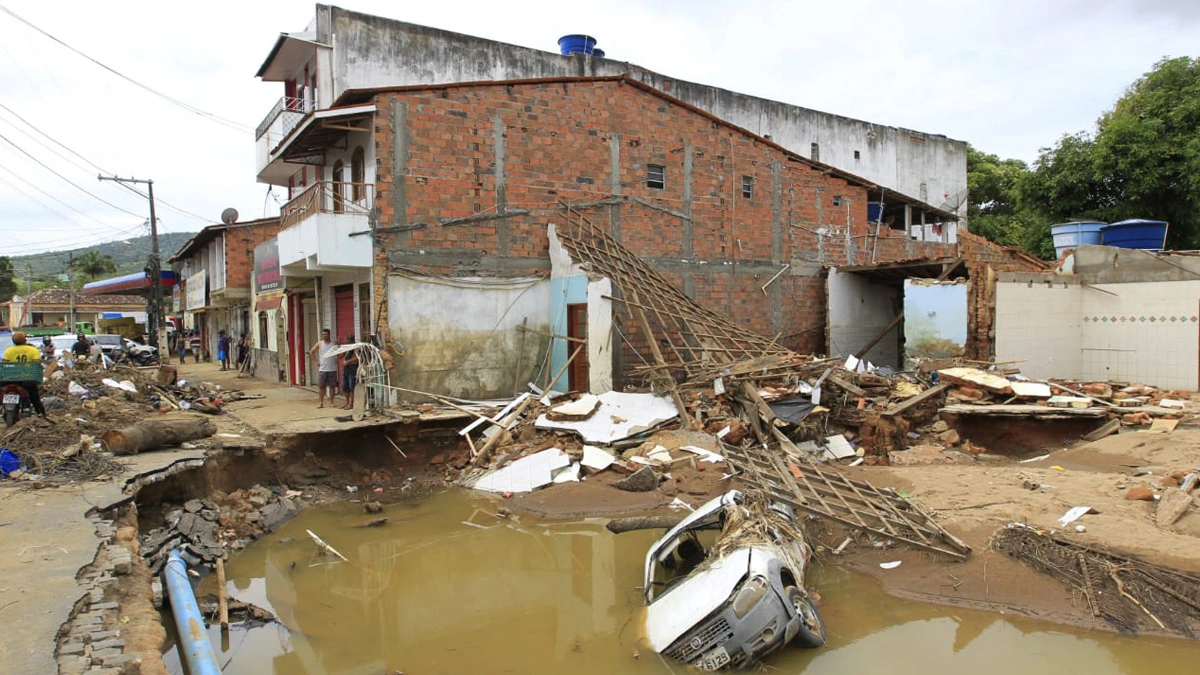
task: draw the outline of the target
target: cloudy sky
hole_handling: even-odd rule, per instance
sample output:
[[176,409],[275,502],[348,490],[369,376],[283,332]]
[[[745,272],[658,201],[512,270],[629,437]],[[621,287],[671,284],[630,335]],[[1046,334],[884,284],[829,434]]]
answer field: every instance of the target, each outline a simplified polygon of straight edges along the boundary
[[[804,1],[612,0],[602,3],[541,3],[524,0],[428,2],[345,0],[339,4],[350,9],[552,51],[560,34],[585,32],[596,36],[608,56],[674,76],[856,118],[951,136],[990,152],[1029,161],[1064,133],[1088,129],[1135,78],[1164,56],[1196,56],[1200,50],[1200,3],[1193,0],[848,0],[833,3]],[[245,219],[275,214],[286,193],[255,183],[253,129],[282,94],[282,84],[258,82],[253,76],[280,31],[301,31],[315,15],[313,3],[279,0],[191,2],[0,1],[0,256],[72,248],[147,232],[147,200],[116,185],[96,181],[98,171],[154,179],[162,230],[193,231],[218,220],[223,207],[235,207]],[[38,32],[26,22],[138,83],[131,83]]]

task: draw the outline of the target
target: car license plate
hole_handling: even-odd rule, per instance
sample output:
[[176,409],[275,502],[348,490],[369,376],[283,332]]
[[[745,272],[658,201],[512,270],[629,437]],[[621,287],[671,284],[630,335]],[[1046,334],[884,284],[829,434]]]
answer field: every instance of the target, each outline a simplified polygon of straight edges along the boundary
[[3,398],[3,405],[18,405],[20,402],[20,396],[17,394],[5,394]]
[[704,655],[696,665],[703,671],[715,671],[729,664],[731,660],[730,656],[723,646],[718,646]]

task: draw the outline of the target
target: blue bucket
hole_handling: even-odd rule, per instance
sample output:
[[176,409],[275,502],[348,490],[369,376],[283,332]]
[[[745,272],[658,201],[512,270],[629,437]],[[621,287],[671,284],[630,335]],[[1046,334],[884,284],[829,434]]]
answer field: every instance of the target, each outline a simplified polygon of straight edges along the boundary
[[20,468],[20,460],[18,456],[6,448],[0,449],[0,475],[7,476]]
[[562,56],[574,53],[592,54],[596,43],[596,39],[590,36],[581,34],[574,34],[561,37],[558,42]]

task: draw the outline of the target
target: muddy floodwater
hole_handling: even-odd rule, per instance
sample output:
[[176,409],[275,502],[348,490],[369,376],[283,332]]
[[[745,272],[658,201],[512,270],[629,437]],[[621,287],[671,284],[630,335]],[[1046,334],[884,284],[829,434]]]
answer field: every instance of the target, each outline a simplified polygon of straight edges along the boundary
[[[498,520],[490,514],[499,504],[453,490],[418,503],[386,507],[386,526],[358,527],[369,520],[354,503],[308,511],[231,560],[227,569],[229,593],[272,610],[282,623],[248,630],[234,629],[224,640],[217,629],[210,630],[225,675],[299,674],[418,675],[477,673],[592,674],[689,672],[678,664],[665,662],[640,644],[640,587],[644,553],[657,532],[610,535],[599,523],[556,523]],[[830,644],[819,650],[787,649],[768,658],[772,672],[1007,675],[1118,674],[1168,675],[1193,671],[1200,658],[1200,643],[1075,630],[1004,615],[931,606],[887,597],[871,579],[831,566],[815,566],[808,580],[820,593]],[[304,530],[311,529],[350,559],[348,564],[317,557]],[[176,657],[167,654],[172,673],[182,672]],[[201,587],[201,592],[213,591],[211,577]]]

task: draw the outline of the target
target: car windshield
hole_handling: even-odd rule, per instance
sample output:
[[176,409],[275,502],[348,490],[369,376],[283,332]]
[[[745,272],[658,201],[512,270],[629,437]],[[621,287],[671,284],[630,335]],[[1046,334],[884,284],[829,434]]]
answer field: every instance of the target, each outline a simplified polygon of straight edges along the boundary
[[707,556],[719,537],[725,520],[725,510],[730,504],[716,505],[711,503],[697,510],[709,512],[681,527],[674,528],[652,547],[648,560],[646,598],[648,603],[669,591],[692,572]]

